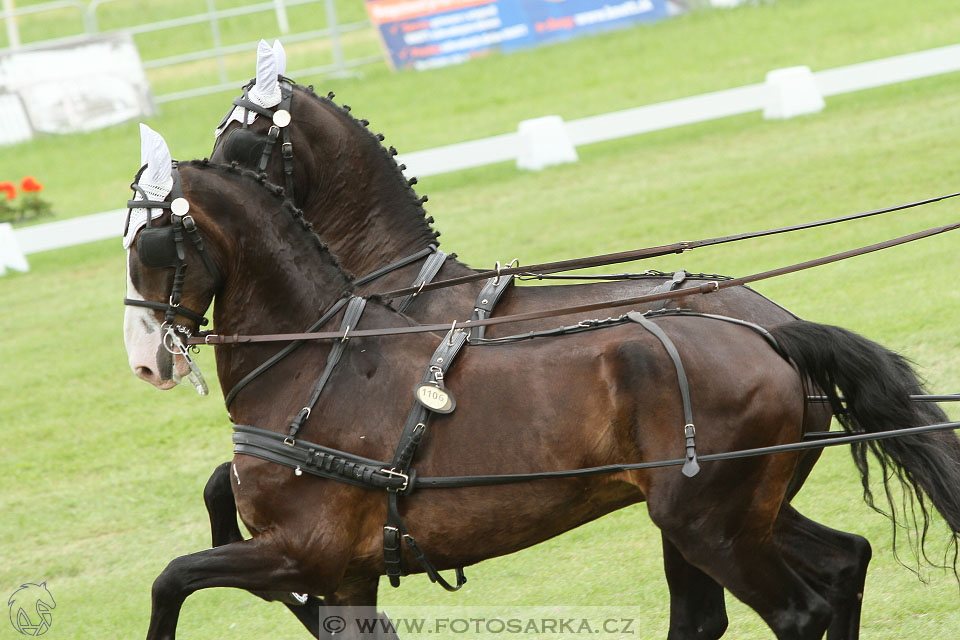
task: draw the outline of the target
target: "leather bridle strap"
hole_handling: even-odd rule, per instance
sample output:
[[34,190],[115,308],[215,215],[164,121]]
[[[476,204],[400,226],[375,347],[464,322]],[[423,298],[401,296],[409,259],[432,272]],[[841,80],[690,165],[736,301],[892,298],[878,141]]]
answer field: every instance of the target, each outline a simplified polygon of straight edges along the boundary
[[675,253],[680,253],[698,248],[825,226],[908,209],[960,196],[960,191],[946,195],[880,209],[818,221],[765,230],[693,241],[683,241],[671,244],[587,257],[523,266],[482,271],[467,275],[428,284],[420,288],[412,287],[381,293],[381,297],[390,298],[407,295],[416,291],[424,292],[485,279],[499,275],[524,274],[533,275],[554,273],[584,268],[615,264],[663,256]]
[[[293,92],[291,80],[281,76],[279,82],[281,93],[281,100],[275,108],[269,108],[258,105],[249,99],[249,90],[254,86],[254,82],[248,83],[243,89],[243,95],[234,99],[233,104],[245,109],[242,126],[248,129],[247,112],[252,111],[269,118],[273,121],[267,132],[267,141],[264,146],[258,166],[260,172],[266,171],[270,156],[275,145],[282,132],[283,142],[281,146],[285,180],[286,194],[290,199],[294,199],[293,166],[293,146],[290,140],[290,135],[288,126]],[[278,122],[276,115],[280,112],[285,112],[287,117],[285,122]]]
[[177,261],[170,295],[166,303],[128,298],[124,298],[124,305],[153,309],[164,313],[164,323],[172,325],[178,315],[195,322],[200,326],[206,326],[208,321],[203,314],[181,306],[180,302],[185,277],[186,265],[184,261],[183,238],[184,230],[194,244],[207,270],[214,280],[214,289],[219,289],[222,283],[222,279],[212,258],[206,250],[192,216],[173,214],[173,201],[183,198],[183,191],[177,164],[174,160],[171,173],[173,180],[169,198],[162,201],[151,200],[137,182],[147,166],[142,166],[130,187],[142,196],[142,200],[130,199],[127,204],[129,208],[147,208],[146,229],[151,229],[151,219],[150,210],[157,208],[172,212],[170,217],[173,230],[173,239]]
[[[524,313],[459,323],[458,328],[468,330],[474,327],[498,325],[588,312],[604,309],[636,305],[661,300],[679,298],[694,294],[706,294],[730,287],[739,286],[867,254],[958,229],[960,222],[933,228],[878,243],[783,267],[727,280],[716,280],[696,286],[660,293],[549,310]],[[229,336],[210,334],[190,338],[187,344],[210,344],[219,345],[298,340],[320,340],[338,338],[338,334],[330,332],[315,333],[246,335]],[[364,330],[351,333],[356,337],[368,337],[442,332],[449,329],[449,324],[432,324],[414,326]]]

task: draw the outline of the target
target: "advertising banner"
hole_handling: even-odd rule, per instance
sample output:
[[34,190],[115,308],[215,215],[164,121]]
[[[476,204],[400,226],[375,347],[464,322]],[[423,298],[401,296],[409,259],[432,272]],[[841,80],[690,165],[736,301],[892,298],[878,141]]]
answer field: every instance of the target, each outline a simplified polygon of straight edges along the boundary
[[573,38],[585,34],[628,26],[636,23],[659,20],[669,15],[667,0],[368,0],[366,6],[371,20],[378,30],[388,59],[395,69],[424,69],[460,63],[493,51],[509,52],[524,47]]

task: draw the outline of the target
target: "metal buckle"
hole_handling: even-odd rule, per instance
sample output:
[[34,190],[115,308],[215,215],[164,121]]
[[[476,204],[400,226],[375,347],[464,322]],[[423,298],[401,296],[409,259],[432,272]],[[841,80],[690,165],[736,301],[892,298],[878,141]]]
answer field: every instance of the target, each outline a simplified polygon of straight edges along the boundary
[[409,475],[398,471],[392,468],[390,469],[383,468],[379,471],[389,477],[394,478],[394,477],[403,479],[403,485],[399,488],[393,489],[389,487],[385,490],[398,493],[406,490],[409,484]]
[[696,431],[695,427],[692,423],[690,424],[686,424],[684,427],[685,438],[691,438],[695,437]]
[[286,159],[291,159],[293,156],[293,146],[291,142],[284,142],[281,146],[282,153],[282,157]]

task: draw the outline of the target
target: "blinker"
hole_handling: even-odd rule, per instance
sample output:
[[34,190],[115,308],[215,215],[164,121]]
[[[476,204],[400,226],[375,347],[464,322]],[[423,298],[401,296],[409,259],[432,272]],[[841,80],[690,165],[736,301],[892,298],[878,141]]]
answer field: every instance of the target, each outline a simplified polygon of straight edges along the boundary
[[171,225],[159,227],[148,227],[141,230],[137,238],[137,249],[139,257],[143,265],[149,268],[175,268],[184,259],[182,244],[175,241],[175,228]]

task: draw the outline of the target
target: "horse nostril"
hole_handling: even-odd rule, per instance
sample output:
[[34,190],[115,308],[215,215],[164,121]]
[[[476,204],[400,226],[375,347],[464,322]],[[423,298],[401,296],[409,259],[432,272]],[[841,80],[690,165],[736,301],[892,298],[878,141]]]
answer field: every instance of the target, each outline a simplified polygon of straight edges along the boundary
[[156,375],[152,369],[148,367],[144,366],[137,367],[135,372],[137,376],[145,380],[150,380],[155,379]]

